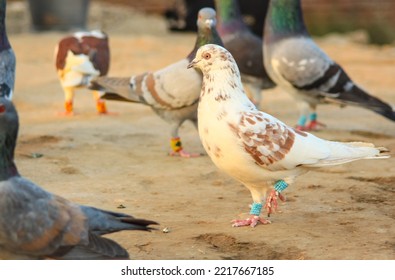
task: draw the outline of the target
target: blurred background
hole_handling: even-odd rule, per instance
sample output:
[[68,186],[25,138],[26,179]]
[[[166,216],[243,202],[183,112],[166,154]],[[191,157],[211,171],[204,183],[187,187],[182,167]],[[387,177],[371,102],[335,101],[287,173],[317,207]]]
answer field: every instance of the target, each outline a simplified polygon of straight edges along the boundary
[[[11,34],[33,31],[44,31],[51,30],[72,31],[85,28],[91,29],[102,28],[108,33],[127,32],[142,32],[140,27],[144,25],[144,32],[160,33],[164,31],[185,32],[195,31],[196,25],[196,13],[203,6],[214,6],[212,0],[170,0],[166,1],[160,0],[55,0],[8,0],[7,21],[7,30]],[[312,35],[319,36],[334,32],[339,33],[353,32],[358,31],[359,40],[381,45],[395,43],[395,0],[389,0],[303,0],[302,3],[307,26]],[[261,35],[264,15],[267,7],[267,1],[261,0],[244,0],[240,2],[242,12],[246,21],[250,26],[254,33]]]

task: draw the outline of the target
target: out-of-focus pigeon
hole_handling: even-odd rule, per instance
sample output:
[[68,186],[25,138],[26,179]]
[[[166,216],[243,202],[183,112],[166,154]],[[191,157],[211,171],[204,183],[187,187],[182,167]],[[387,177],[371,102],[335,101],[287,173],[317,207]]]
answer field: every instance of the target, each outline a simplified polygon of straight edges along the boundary
[[237,63],[240,70],[243,83],[247,86],[250,92],[249,96],[255,105],[259,105],[262,96],[261,93],[262,89],[273,88],[275,85],[266,72],[263,64],[262,39],[251,32],[250,30],[243,20],[237,0],[215,0],[215,4],[218,17],[218,23],[217,30],[220,35],[226,49],[230,51]]
[[[269,75],[275,83],[282,87],[296,99],[301,110],[301,114],[296,127],[303,130],[312,130],[318,126],[316,108],[318,104],[335,103],[342,105],[352,105],[368,109],[395,122],[395,113],[390,105],[369,94],[353,82],[344,70],[316,45],[310,36],[304,24],[300,0],[270,0],[269,8],[265,23],[263,51],[265,56],[264,63]],[[306,125],[308,118],[311,122]]]
[[73,203],[61,197],[46,191],[37,185],[20,175],[14,161],[14,153],[18,131],[18,115],[12,103],[4,97],[0,97],[0,259],[40,259],[44,258],[65,259],[125,259],[129,257],[128,252],[116,242],[101,235],[124,230],[150,230],[149,225],[157,223],[149,220],[137,219],[126,214],[112,212]]
[[249,225],[253,227],[259,222],[265,224],[270,222],[260,216],[262,206],[266,208],[269,214],[277,208],[277,196],[298,176],[315,167],[323,167],[341,164],[361,159],[373,159],[389,157],[385,148],[376,148],[373,144],[357,142],[344,143],[325,140],[308,133],[297,130],[288,126],[272,116],[258,110],[245,94],[242,85],[238,68],[231,54],[225,49],[219,46],[210,44],[202,47],[197,51],[196,58],[187,66],[201,69],[203,76],[203,82],[198,109],[198,130],[203,145],[208,154],[217,167],[226,172],[246,186],[250,191],[253,199],[253,203],[249,219],[232,221],[234,226],[242,226]]
[[0,0],[0,97],[6,97],[11,99],[13,94],[15,81],[15,76],[16,58],[7,36],[5,20],[6,16],[6,0]]
[[[77,32],[60,40],[55,49],[55,63],[57,71],[65,96],[65,114],[69,115],[73,114],[73,106],[74,92],[76,88],[85,87],[89,85],[91,80],[97,77],[107,75],[110,63],[110,54],[108,36],[102,31],[95,30],[88,32]],[[105,102],[101,99],[99,91],[93,91],[93,96],[96,103],[96,109],[99,114],[107,114],[107,110]]]
[[179,134],[179,128],[185,120],[190,120],[197,126],[197,106],[201,85],[202,78],[200,72],[193,69],[186,69],[187,65],[191,61],[195,54],[197,49],[204,44],[211,43],[222,45],[222,42],[215,28],[216,24],[216,19],[215,10],[211,8],[204,8],[199,11],[197,22],[198,29],[196,42],[194,48],[187,57],[173,64],[153,72],[149,72],[125,78],[103,77],[98,78],[93,81],[91,88],[99,89],[106,92],[101,98],[141,103],[150,106],[156,114],[171,125],[171,138],[170,143],[172,150],[170,155],[179,155],[183,157],[193,157],[199,155],[186,152],[183,148]]

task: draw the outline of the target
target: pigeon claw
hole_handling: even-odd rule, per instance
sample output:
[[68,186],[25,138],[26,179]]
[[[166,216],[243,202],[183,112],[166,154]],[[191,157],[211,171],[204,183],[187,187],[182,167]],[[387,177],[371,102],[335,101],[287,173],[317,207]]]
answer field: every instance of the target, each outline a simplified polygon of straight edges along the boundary
[[243,220],[233,220],[232,223],[232,227],[236,227],[247,226],[254,227],[259,223],[265,224],[269,224],[271,223],[270,220],[265,219],[255,215],[253,215],[248,218]]
[[327,126],[323,123],[319,122],[315,120],[314,120],[309,123],[309,124],[305,126],[299,125],[296,126],[296,129],[302,131],[316,131],[321,129],[319,128],[324,128]]
[[201,154],[197,153],[189,153],[182,149],[178,151],[172,151],[168,154],[171,156],[179,156],[183,158],[192,158],[201,156]]
[[62,112],[58,112],[57,115],[62,116],[73,116],[76,114],[72,111],[64,111]]
[[269,217],[270,215],[270,214],[275,212],[277,210],[278,206],[278,202],[277,198],[278,198],[282,201],[285,202],[286,199],[285,198],[282,194],[275,190],[272,190],[268,197],[267,196],[266,202],[264,206],[268,214]]

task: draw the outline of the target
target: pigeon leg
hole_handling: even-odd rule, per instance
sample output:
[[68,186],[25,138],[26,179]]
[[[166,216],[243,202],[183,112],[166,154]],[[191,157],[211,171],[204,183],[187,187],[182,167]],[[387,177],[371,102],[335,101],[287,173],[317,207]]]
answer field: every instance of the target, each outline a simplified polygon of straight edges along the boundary
[[268,216],[276,211],[278,207],[278,203],[277,198],[280,198],[281,201],[285,201],[285,197],[280,193],[289,185],[285,182],[286,181],[280,180],[275,183],[274,189],[273,189],[270,193],[266,200],[266,202],[264,208],[267,210]]
[[93,96],[96,102],[96,107],[98,114],[105,115],[110,113],[107,111],[106,104],[104,100],[100,98],[101,95],[99,91],[93,91]]
[[74,115],[73,108],[74,89],[73,87],[65,87],[63,88],[65,95],[65,101],[64,103],[65,111],[61,113],[59,115],[70,116]]
[[[318,130],[319,127],[325,127],[326,125],[317,121],[316,105],[314,104],[310,104],[306,102],[301,102],[297,104],[300,109],[301,113],[298,122],[296,126],[296,129],[303,131],[309,131]],[[309,122],[306,126],[307,120],[309,117]]]
[[262,203],[258,203],[254,202],[251,207],[250,214],[251,215],[249,218],[242,220],[233,220],[232,222],[232,226],[235,227],[247,226],[254,227],[259,223],[265,224],[269,224],[271,223],[269,220],[259,217],[261,210],[263,206]]
[[180,156],[184,158],[199,157],[200,155],[201,154],[193,153],[189,153],[184,150],[183,149],[180,137],[173,137],[172,139],[171,137],[170,143],[172,150],[170,153],[170,156]]
[[319,128],[317,127],[326,127],[326,125],[322,123],[317,121],[317,112],[316,114],[315,112],[310,114],[310,121],[305,130],[310,131],[318,130]]
[[307,127],[305,125],[307,121],[307,118],[304,114],[300,116],[296,126],[296,129],[303,131],[305,131]]

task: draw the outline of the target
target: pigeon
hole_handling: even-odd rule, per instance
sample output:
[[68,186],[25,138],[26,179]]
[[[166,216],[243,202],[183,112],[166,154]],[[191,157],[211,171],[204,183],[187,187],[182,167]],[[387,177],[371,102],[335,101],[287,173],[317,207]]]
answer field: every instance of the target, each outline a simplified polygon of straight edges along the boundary
[[243,184],[251,193],[253,201],[250,213],[250,217],[233,221],[233,226],[249,226],[254,227],[259,223],[268,224],[271,220],[260,217],[262,208],[266,209],[269,215],[276,210],[278,203],[277,198],[284,200],[282,193],[298,176],[316,167],[324,167],[341,164],[362,159],[377,159],[389,157],[389,151],[381,147],[376,147],[371,143],[353,142],[345,143],[325,140],[306,132],[295,129],[266,113],[258,110],[254,104],[248,99],[242,86],[239,69],[233,57],[225,48],[209,43],[198,50],[195,57],[188,66],[200,69],[204,75],[198,108],[198,130],[201,141],[207,153],[218,168],[224,171]]
[[191,61],[199,47],[207,43],[212,43],[222,45],[222,42],[215,28],[216,24],[216,17],[215,10],[211,8],[203,8],[199,11],[197,22],[198,30],[196,42],[194,47],[187,57],[166,67],[153,72],[147,72],[127,78],[101,77],[97,78],[91,82],[91,88],[101,90],[106,93],[101,98],[106,99],[141,103],[150,106],[156,114],[171,125],[171,137],[170,142],[171,150],[170,155],[189,158],[199,156],[199,154],[186,152],[183,148],[179,134],[179,128],[185,120],[190,120],[197,127],[197,107],[201,86],[202,77],[199,71],[192,69],[186,69],[187,65]]
[[247,86],[249,97],[256,105],[260,104],[262,97],[262,89],[267,89],[275,87],[275,85],[268,75],[263,64],[262,38],[258,37],[252,32],[250,30],[243,20],[237,0],[215,0],[215,4],[218,17],[218,24],[217,29],[226,49],[231,52],[237,63],[240,70],[243,83]]
[[45,190],[31,181],[20,175],[14,161],[14,155],[19,125],[17,112],[11,101],[4,97],[0,97],[0,259],[125,259],[129,258],[128,252],[116,242],[101,235],[124,230],[141,230],[148,231],[152,229],[149,225],[158,224],[153,221],[135,218],[129,215],[76,204],[61,197]]
[[318,123],[316,108],[318,104],[333,103],[340,104],[341,106],[352,105],[368,109],[395,122],[395,113],[391,106],[378,98],[371,95],[355,83],[351,79],[341,66],[335,62],[323,51],[318,47],[309,34],[305,26],[302,13],[300,0],[270,0],[269,8],[265,23],[263,46],[265,68],[272,80],[295,98],[301,111],[300,117],[297,123],[297,128],[301,130],[314,130],[324,124]]
[[[89,32],[85,31],[75,32],[73,35],[62,38],[56,46],[55,51],[55,64],[58,76],[65,95],[65,115],[73,115],[73,109],[74,89],[82,87],[87,87],[92,79],[97,77],[106,75],[108,73],[110,61],[110,54],[108,36],[103,32],[99,30],[94,30]],[[93,96],[96,103],[96,109],[99,114],[108,114],[105,102],[101,99],[99,91],[93,91]]]
[[13,90],[14,92],[15,77],[16,59],[11,45],[9,41],[7,36],[5,20],[6,16],[6,0],[0,0],[0,97],[6,97],[12,100]]

